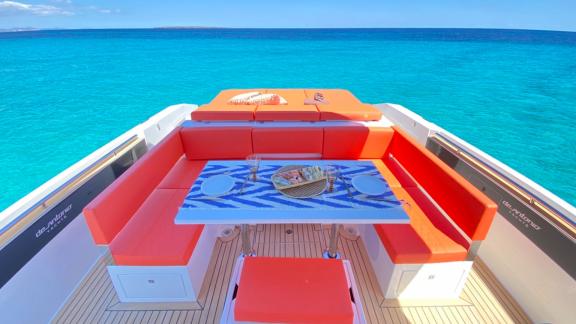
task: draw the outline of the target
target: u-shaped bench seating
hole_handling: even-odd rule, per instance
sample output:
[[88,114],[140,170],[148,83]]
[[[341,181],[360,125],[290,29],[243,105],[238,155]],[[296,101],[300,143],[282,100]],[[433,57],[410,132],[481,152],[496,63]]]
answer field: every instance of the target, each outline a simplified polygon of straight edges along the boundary
[[[183,199],[208,160],[243,159],[253,153],[312,153],[323,159],[361,159],[373,161],[386,179],[396,196],[407,201],[406,211],[411,219],[409,224],[374,225],[364,231],[366,244],[377,272],[403,265],[410,267],[436,263],[470,262],[470,253],[476,242],[484,239],[496,212],[496,205],[452,169],[397,127],[367,127],[359,124],[340,126],[303,126],[285,127],[208,125],[192,122],[176,129],[148,152],[85,208],[84,213],[95,243],[109,246],[115,265],[109,269],[118,290],[140,283],[131,277],[135,268],[139,276],[154,267],[179,269],[180,278],[192,277],[186,288],[192,290],[183,295],[173,292],[165,296],[161,292],[151,291],[152,298],[163,300],[193,300],[200,288],[216,236],[213,227],[200,225],[174,225],[174,218]],[[396,274],[389,276],[377,273],[382,288],[388,297],[398,297],[398,286],[394,288],[397,293],[387,293]],[[141,301],[147,298],[134,297],[128,292],[120,298],[127,301]]]

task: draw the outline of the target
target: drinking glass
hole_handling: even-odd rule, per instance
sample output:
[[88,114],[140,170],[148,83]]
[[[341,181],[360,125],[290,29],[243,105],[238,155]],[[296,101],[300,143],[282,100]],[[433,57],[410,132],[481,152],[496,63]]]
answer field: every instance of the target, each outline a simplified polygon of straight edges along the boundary
[[330,165],[329,165],[324,168],[325,175],[327,179],[328,188],[328,192],[333,192],[334,188],[334,184],[336,179],[338,176],[339,170],[336,166]]
[[248,165],[250,169],[251,175],[251,177],[253,181],[257,181],[257,171],[258,171],[261,159],[258,155],[254,154],[250,154],[246,159]]

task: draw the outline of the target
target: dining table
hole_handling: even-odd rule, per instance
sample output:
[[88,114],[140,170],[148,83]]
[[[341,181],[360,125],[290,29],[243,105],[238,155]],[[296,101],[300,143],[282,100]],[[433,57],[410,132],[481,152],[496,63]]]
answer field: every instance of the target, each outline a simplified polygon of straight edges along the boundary
[[[344,224],[397,224],[410,223],[406,210],[410,205],[396,197],[384,178],[372,161],[350,160],[261,160],[256,165],[245,160],[211,160],[206,164],[184,199],[174,220],[175,224],[230,224],[241,225],[242,255],[254,255],[249,236],[249,226],[260,224],[331,224],[329,245],[323,255],[328,258],[339,258],[337,247],[339,225]],[[288,168],[318,167],[322,170],[332,170],[331,174],[327,176],[324,187],[318,192],[308,197],[295,198],[277,189],[272,180],[273,176]],[[362,192],[355,187],[354,181],[358,177],[372,177],[381,183],[381,190],[376,194]],[[223,192],[216,194],[206,188],[209,181],[226,180],[223,185],[227,186]]]

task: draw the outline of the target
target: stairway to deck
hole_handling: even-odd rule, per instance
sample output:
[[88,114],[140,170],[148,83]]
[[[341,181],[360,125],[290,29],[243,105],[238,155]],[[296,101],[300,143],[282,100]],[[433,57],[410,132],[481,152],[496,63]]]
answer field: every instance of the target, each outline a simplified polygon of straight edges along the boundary
[[[204,284],[197,303],[120,303],[106,271],[106,265],[112,262],[110,256],[103,257],[86,277],[53,320],[54,323],[218,323],[224,306],[225,297],[233,267],[241,249],[241,244],[238,235],[229,240],[217,240]],[[395,301],[385,300],[380,290],[361,239],[351,240],[340,236],[339,249],[345,259],[350,260],[361,296],[367,321],[371,323],[530,323],[529,319],[519,306],[500,284],[481,260],[476,260],[463,292],[458,300],[443,301],[427,300],[400,304]],[[252,233],[252,239],[258,256],[301,257],[321,257],[323,251],[328,245],[329,230],[319,225],[303,224],[283,225],[258,225]]]

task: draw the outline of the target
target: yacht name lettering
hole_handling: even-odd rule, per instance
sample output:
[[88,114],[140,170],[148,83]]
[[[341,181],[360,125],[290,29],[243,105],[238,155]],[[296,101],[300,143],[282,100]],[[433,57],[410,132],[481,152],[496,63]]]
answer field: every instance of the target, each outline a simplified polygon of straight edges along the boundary
[[508,210],[508,214],[510,215],[520,222],[527,228],[531,227],[537,231],[541,229],[541,226],[538,225],[531,220],[525,213],[520,211],[516,208],[513,207],[512,204],[505,200],[503,200],[502,203]]
[[36,232],[36,238],[38,238],[42,235],[46,233],[48,233],[55,228],[64,221],[67,217],[68,212],[72,209],[72,204],[71,204],[67,206],[63,210],[58,213],[52,218],[41,228]]

